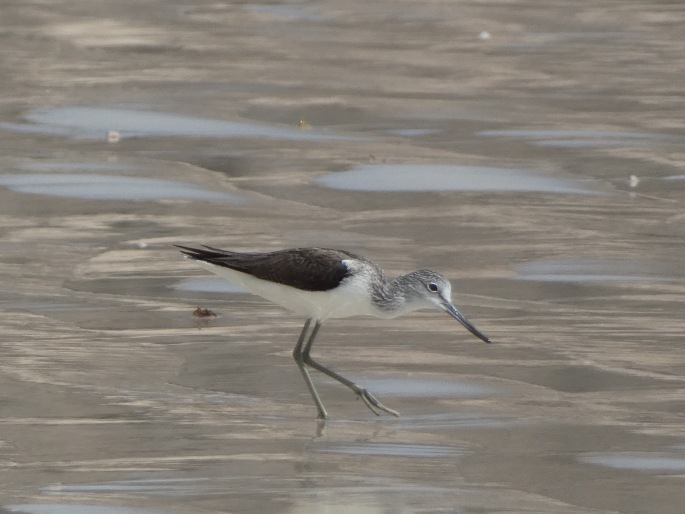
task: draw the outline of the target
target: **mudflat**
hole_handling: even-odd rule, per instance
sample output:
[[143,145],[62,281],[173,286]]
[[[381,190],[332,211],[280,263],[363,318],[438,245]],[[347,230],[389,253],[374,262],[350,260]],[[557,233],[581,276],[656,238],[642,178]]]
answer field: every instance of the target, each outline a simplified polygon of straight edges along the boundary
[[[285,3],[33,1],[0,3],[0,365],[0,511],[48,514],[195,512],[371,513],[406,512],[680,513],[685,503],[685,106],[685,8],[662,2],[331,2]],[[425,266],[452,278],[455,305],[494,342],[486,346],[443,313],[424,311],[393,320],[354,318],[326,322],[313,349],[318,360],[361,383],[402,417],[376,417],[338,383],[313,374],[332,420],[322,426],[291,354],[303,320],[213,277],[182,258],[173,243],[262,251],[297,246],[337,247],[360,253],[380,263],[391,277]],[[193,316],[198,305],[217,316]]]

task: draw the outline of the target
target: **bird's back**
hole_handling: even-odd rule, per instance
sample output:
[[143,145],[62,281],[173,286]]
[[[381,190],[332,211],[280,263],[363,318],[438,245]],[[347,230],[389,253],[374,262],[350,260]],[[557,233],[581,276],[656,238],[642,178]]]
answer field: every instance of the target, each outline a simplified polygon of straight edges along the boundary
[[249,253],[234,252],[210,247],[197,248],[180,247],[183,253],[196,260],[244,273],[259,279],[284,285],[306,291],[327,291],[335,288],[351,273],[343,259],[366,260],[347,251],[322,248],[296,248],[264,253],[253,252]]

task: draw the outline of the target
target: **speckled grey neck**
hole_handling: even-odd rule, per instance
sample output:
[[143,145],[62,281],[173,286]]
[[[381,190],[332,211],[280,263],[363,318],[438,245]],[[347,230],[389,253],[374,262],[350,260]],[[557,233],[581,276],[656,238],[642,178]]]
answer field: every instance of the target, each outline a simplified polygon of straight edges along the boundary
[[442,291],[449,282],[442,275],[434,271],[423,269],[401,276],[389,282],[383,275],[379,275],[371,284],[371,300],[378,310],[390,314],[398,314],[430,306],[428,285],[434,283]]

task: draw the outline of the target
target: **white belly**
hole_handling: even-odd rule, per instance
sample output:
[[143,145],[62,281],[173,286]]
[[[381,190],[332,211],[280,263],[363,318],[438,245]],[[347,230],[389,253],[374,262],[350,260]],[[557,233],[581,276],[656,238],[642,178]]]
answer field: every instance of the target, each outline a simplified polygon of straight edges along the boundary
[[256,278],[250,275],[224,267],[196,260],[197,264],[231,282],[296,314],[321,321],[330,318],[340,318],[361,315],[382,316],[371,302],[365,280],[350,278],[344,281],[336,288],[326,291],[305,291],[288,286]]

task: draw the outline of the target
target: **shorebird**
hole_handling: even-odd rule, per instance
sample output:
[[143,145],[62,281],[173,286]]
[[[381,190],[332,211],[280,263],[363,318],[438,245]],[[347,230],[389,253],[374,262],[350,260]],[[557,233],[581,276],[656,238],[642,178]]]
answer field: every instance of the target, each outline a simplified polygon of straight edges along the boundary
[[325,420],[328,416],[307,368],[316,369],[351,389],[375,415],[380,415],[381,411],[399,417],[398,412],[385,406],[363,387],[319,363],[311,357],[310,352],[317,334],[323,322],[331,318],[341,318],[359,315],[367,315],[389,319],[422,308],[438,308],[453,317],[475,336],[489,344],[491,340],[467,320],[451,301],[451,283],[441,273],[426,269],[415,271],[389,281],[380,266],[365,258],[343,250],[320,248],[296,248],[264,253],[241,253],[204,246],[200,248],[175,245],[184,254],[208,270],[251,292],[306,318],[306,321],[295,346],[293,356],[310,392],[318,411],[318,418]]

